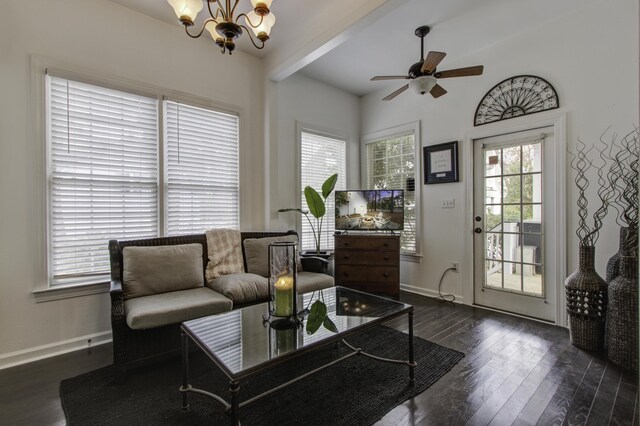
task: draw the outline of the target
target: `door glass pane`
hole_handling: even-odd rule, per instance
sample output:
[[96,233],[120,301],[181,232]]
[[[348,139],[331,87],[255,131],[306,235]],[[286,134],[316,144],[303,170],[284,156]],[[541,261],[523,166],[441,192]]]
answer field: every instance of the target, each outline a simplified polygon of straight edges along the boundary
[[520,174],[521,172],[520,152],[521,150],[520,146],[516,146],[503,149],[503,175],[516,174]]
[[528,203],[540,203],[542,200],[542,195],[541,174],[537,173],[535,174],[529,174],[523,175],[522,180],[522,186],[523,202]]
[[501,152],[500,148],[495,150],[487,150],[485,153],[485,176],[492,176],[501,175]]
[[485,248],[486,246],[486,258],[489,259],[502,260],[502,234],[498,233],[486,233]]
[[485,206],[485,231],[501,231],[502,215],[502,207],[499,205],[495,205],[491,206]]
[[502,262],[490,261],[485,261],[485,285],[489,287],[502,288]]
[[521,291],[521,283],[520,264],[516,263],[508,262],[504,262],[503,268],[504,278],[504,288],[510,290],[517,291]]
[[542,147],[541,143],[536,143],[534,144],[526,144],[522,146],[522,166],[523,172],[540,172],[542,163]]
[[499,178],[485,178],[485,204],[502,204],[502,188],[501,183],[502,179],[498,177]]
[[503,208],[504,217],[503,232],[519,232],[519,225],[521,221],[521,205],[504,205]]
[[504,187],[503,196],[503,203],[521,203],[521,189],[520,185],[521,178],[518,174],[518,176],[503,177],[503,189]]

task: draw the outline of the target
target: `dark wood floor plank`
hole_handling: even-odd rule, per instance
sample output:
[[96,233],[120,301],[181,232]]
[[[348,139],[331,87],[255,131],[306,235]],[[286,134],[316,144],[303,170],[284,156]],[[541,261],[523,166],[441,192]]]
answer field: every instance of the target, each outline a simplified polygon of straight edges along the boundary
[[617,392],[615,401],[610,420],[610,425],[632,425],[637,397],[637,376],[627,371],[622,371],[620,383]]
[[584,351],[580,351],[574,363],[564,372],[564,376],[562,380],[559,384],[556,391],[546,407],[537,423],[539,425],[558,425],[562,424],[567,415],[570,404],[585,375],[588,368],[593,358],[592,354]]
[[568,409],[568,412],[564,422],[566,424],[575,425],[579,424],[582,425],[586,424],[599,385],[603,376],[607,362],[605,354],[595,354],[587,370],[581,383],[574,396]]

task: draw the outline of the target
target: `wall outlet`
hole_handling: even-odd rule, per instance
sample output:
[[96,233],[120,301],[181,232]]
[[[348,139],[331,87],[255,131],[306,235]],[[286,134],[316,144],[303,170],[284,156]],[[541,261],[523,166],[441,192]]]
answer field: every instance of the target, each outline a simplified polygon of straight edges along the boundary
[[454,272],[459,272],[459,266],[460,268],[459,262],[453,262],[452,264],[452,268]]
[[453,198],[449,199],[443,199],[442,202],[441,208],[454,208],[455,206],[455,199]]

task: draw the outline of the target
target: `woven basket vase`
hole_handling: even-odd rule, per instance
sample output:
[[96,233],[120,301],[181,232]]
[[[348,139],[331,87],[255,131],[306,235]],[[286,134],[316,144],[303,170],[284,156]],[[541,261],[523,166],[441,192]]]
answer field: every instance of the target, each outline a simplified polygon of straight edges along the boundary
[[624,368],[637,371],[638,369],[638,258],[628,256],[620,256],[620,273],[608,286],[607,335],[608,359]]
[[611,283],[620,273],[620,258],[624,249],[624,242],[627,236],[629,228],[625,227],[620,227],[619,246],[619,250],[608,260],[606,270],[606,277],[605,279],[607,283]]
[[607,301],[607,284],[597,273],[594,266],[595,254],[595,246],[580,245],[579,254],[578,269],[565,280],[565,287],[571,344],[583,349],[593,351],[604,351]]

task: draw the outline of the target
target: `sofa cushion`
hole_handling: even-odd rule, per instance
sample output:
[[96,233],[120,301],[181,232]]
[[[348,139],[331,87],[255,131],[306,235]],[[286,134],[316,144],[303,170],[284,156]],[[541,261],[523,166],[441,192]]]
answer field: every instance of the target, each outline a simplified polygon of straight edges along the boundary
[[[268,245],[273,242],[283,241],[294,242],[298,241],[297,235],[285,235],[287,236],[269,237],[253,239],[248,238],[244,240],[244,252],[247,268],[247,272],[259,275],[264,277],[268,277]],[[298,271],[302,271],[302,266],[298,257],[297,261],[298,261],[297,267]]]
[[208,287],[232,300],[234,304],[242,304],[268,300],[268,281],[266,277],[251,273],[244,273],[240,274],[232,274],[224,275],[207,282]]
[[232,301],[206,287],[197,288],[139,297],[128,300],[124,302],[126,321],[131,329],[145,329],[154,328],[166,325],[179,323],[189,320],[232,310]]
[[123,249],[123,283],[124,298],[129,299],[156,294],[200,287],[204,286],[202,244],[183,244],[181,245],[153,246],[128,246]]
[[222,275],[240,273],[244,272],[244,268],[242,254],[241,235],[240,231],[232,229],[211,229],[206,231],[209,263],[207,263],[206,274],[207,281],[211,280]]
[[298,273],[297,290],[298,293],[304,293],[318,290],[328,288],[334,286],[334,279],[332,276],[320,273],[308,272],[305,271]]

